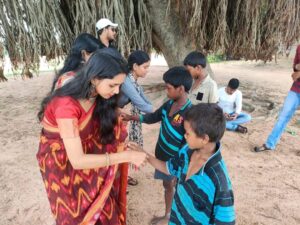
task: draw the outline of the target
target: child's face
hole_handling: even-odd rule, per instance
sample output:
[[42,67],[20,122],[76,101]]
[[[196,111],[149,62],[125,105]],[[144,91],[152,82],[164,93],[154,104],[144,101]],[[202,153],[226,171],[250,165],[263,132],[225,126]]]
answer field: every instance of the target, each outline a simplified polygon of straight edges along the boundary
[[227,86],[225,90],[226,90],[227,94],[232,95],[236,90],[237,89],[233,89],[228,86]]
[[184,121],[185,136],[184,134],[184,136],[190,149],[199,149],[203,147],[207,142],[205,139],[205,138],[198,137],[192,128],[190,122],[188,121]]
[[167,97],[170,99],[176,100],[177,99],[181,96],[180,88],[178,87],[176,88],[170,84],[166,83],[166,87]]

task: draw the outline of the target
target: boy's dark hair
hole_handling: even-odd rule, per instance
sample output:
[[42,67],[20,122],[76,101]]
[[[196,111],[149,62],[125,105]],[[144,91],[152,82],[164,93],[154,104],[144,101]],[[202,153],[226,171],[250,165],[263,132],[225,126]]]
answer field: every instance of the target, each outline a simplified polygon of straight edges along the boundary
[[228,83],[228,87],[231,87],[229,88],[236,90],[234,89],[238,89],[239,85],[239,80],[235,78],[232,78]]
[[194,67],[195,67],[199,65],[203,67],[204,69],[206,66],[206,57],[201,53],[197,51],[194,51],[190,53],[185,57],[183,64],[186,66],[188,65]]
[[200,103],[198,104],[193,106],[188,110],[186,112],[184,116],[184,120],[189,122],[191,126],[192,129],[198,137],[204,137],[204,135],[208,135],[210,143],[211,142],[219,142],[222,137],[224,133],[225,129],[225,125],[226,121],[224,115],[223,116],[223,111],[217,104],[213,103],[214,104],[208,103]]
[[176,88],[182,85],[183,87],[184,85],[185,92],[189,92],[190,89],[192,85],[193,79],[189,72],[183,67],[182,66],[178,66],[176,67],[170,68],[169,70],[164,73],[163,78],[164,82],[170,84]]

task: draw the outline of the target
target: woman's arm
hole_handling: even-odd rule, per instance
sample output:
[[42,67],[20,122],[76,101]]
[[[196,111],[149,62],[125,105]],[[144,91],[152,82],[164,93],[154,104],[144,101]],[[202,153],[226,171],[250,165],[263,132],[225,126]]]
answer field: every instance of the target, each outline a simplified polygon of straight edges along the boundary
[[153,107],[151,103],[150,102],[145,100],[142,92],[140,95],[134,86],[129,79],[126,79],[122,86],[122,93],[128,97],[133,105],[134,105],[141,111],[145,113],[149,113],[153,111]]
[[127,162],[133,163],[137,166],[141,166],[146,160],[147,156],[145,152],[126,151],[118,153],[104,154],[85,154],[83,151],[82,143],[77,130],[78,129],[76,125],[74,127],[74,119],[58,119],[58,124],[60,132],[66,151],[68,157],[70,162],[74,169],[90,169],[94,168],[105,167],[116,164]]

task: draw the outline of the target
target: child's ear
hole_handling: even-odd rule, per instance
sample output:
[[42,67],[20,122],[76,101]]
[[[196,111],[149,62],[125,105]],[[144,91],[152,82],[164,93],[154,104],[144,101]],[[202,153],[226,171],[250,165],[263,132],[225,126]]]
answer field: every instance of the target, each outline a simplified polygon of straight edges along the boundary
[[197,65],[196,68],[198,72],[199,73],[203,73],[204,68],[200,65]]
[[135,70],[136,70],[138,66],[137,63],[134,63],[132,69]]
[[206,133],[203,138],[203,140],[204,144],[208,144],[210,141],[210,139],[208,135]]
[[181,94],[184,94],[185,93],[185,89],[183,85],[180,85],[180,90]]

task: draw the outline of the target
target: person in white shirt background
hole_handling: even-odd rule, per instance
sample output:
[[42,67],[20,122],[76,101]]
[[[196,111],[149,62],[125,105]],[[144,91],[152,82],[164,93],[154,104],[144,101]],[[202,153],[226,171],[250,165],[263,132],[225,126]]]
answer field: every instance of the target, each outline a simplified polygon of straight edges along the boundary
[[241,124],[249,122],[251,120],[251,116],[249,114],[242,112],[242,93],[239,89],[238,91],[239,84],[239,80],[235,78],[232,78],[229,82],[227,86],[225,87],[220,88],[218,91],[219,100],[218,105],[223,109],[224,115],[226,119],[226,128],[227,130],[236,131],[242,133],[247,133],[247,130],[248,131],[246,127],[241,125]]

